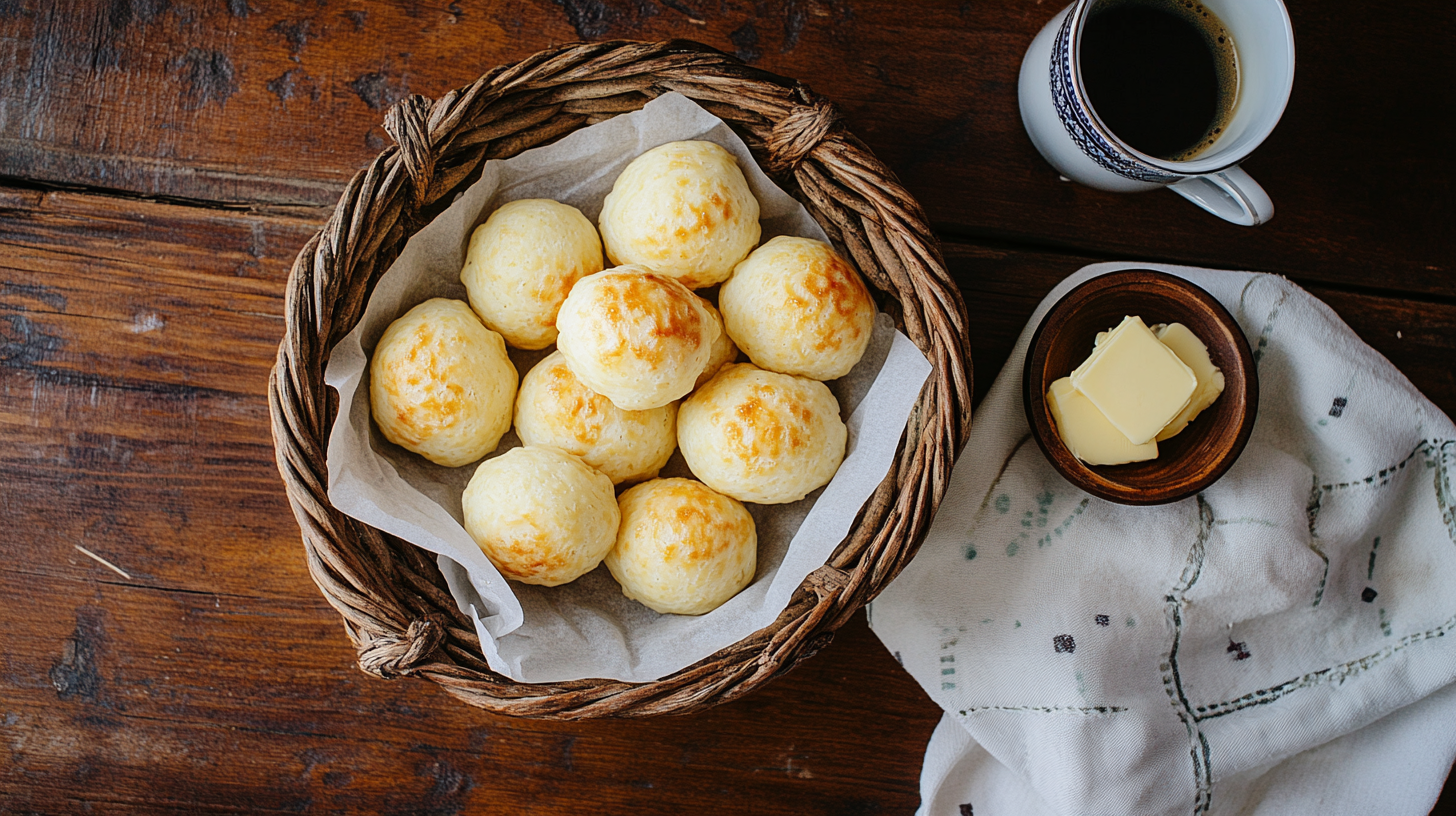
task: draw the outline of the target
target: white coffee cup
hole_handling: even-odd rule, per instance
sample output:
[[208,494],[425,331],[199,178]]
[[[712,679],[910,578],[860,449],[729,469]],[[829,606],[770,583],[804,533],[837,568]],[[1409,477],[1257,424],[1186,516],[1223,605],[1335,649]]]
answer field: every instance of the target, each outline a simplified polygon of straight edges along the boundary
[[1295,64],[1292,25],[1281,0],[1197,0],[1221,19],[1235,46],[1239,84],[1232,116],[1214,143],[1185,162],[1152,157],[1129,146],[1104,125],[1089,103],[1081,77],[1080,46],[1087,19],[1100,0],[1078,0],[1054,17],[1033,40],[1021,67],[1018,97],[1024,125],[1038,151],[1065,177],[1094,188],[1131,193],[1165,186],[1226,221],[1248,226],[1264,223],[1273,215],[1273,202],[1258,183],[1237,166],[1268,136],[1278,122],[1290,95]]

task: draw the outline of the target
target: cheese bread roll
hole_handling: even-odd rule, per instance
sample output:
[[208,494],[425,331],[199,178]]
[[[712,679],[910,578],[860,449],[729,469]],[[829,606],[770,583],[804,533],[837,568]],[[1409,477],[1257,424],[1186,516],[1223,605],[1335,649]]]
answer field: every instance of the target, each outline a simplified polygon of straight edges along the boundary
[[479,465],[462,495],[465,529],[506,578],[524,583],[551,587],[567,583],[596,568],[615,542],[620,516],[611,481],[573,455],[549,447],[525,447],[513,449]]
[[836,379],[848,373],[864,354],[872,334],[876,307],[858,273],[827,244],[812,239],[779,236],[761,246],[735,268],[732,278],[720,289],[719,304],[727,333],[754,363],[764,369],[821,380]]
[[715,143],[700,141],[682,141],[661,145],[634,159],[616,180],[598,219],[607,255],[614,264],[643,264],[662,274],[677,277],[690,288],[696,289],[722,282],[760,240],[759,206],[732,154]]
[[714,610],[751,583],[756,569],[757,540],[754,520],[742,504],[691,479],[672,478],[649,481],[625,491],[618,499],[622,522],[615,545],[605,558],[607,567],[622,587],[624,595],[660,613],[698,615]]
[[844,456],[848,430],[840,418],[838,402],[823,382],[762,370],[750,364],[729,364],[679,408],[678,445],[692,473],[713,489],[742,501],[769,504],[793,502],[830,481]]
[[725,365],[734,361],[738,355],[738,348],[725,330],[720,312],[707,299],[701,299],[703,304],[720,330],[719,338],[713,343],[709,361],[706,367],[695,382],[694,389],[699,388],[709,380]]
[[371,413],[386,439],[439,464],[455,468],[475,461],[494,450],[509,427],[519,376],[508,357],[502,336],[486,327],[464,302],[435,297],[416,306],[386,328],[373,353],[370,368]]
[[523,444],[555,447],[575,455],[610,478],[614,484],[639,481],[655,477],[676,448],[676,427],[677,403],[642,411],[628,411],[617,407],[605,397],[590,390],[571,371],[559,350],[542,360],[524,376],[516,401],[515,428]]
[[572,372],[590,389],[609,398],[618,408],[634,411],[661,407],[687,394],[709,361],[720,330],[701,299],[675,279],[628,264],[581,279],[564,302],[558,317],[558,348]]
[[523,349],[543,349],[557,340],[556,315],[576,280],[604,269],[601,243],[593,224],[574,207],[546,199],[515,200],[500,207],[472,235],[461,275],[471,306],[489,328],[501,333],[511,346]]

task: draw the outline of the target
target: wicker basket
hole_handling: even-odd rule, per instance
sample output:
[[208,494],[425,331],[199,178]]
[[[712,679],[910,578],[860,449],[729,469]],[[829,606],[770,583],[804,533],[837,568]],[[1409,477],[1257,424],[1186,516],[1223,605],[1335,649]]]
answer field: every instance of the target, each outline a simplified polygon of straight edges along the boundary
[[[970,363],[964,306],[919,206],[865,146],[841,127],[833,107],[795,82],[757,69],[696,42],[612,42],[559,47],[497,69],[435,102],[413,95],[389,111],[384,126],[396,141],[350,182],[325,227],[299,253],[286,288],[286,331],[270,381],[270,405],[278,464],[303,535],[311,576],[343,619],[364,671],[386,678],[408,675],[432,680],[468,704],[509,715],[565,719],[685,713],[737,698],[816,653],[854,612],[884,588],[916,553],[970,426]],[[322,381],[329,351],[359,320],[374,284],[411,236],[475,178],[482,163],[553,141],[568,132],[641,107],[654,96],[673,90],[692,99],[734,127],[766,170],[806,206],[834,241],[848,250],[877,293],[877,299],[933,364],[892,467],[827,565],[808,576],[774,624],[682,671],[648,684],[595,679],[551,684],[520,684],[488,670],[472,624],[450,597],[432,554],[341,514],[328,502],[325,453],[338,398]]]

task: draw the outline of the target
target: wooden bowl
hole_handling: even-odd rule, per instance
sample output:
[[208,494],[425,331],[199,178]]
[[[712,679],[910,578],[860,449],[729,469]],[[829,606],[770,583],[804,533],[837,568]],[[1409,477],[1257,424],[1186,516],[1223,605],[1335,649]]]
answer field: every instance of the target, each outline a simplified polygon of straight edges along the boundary
[[[1102,275],[1075,287],[1050,310],[1034,334],[1026,357],[1023,380],[1023,401],[1033,437],[1054,467],[1074,485],[1105,500],[1128,505],[1155,505],[1181,500],[1204,490],[1222,476],[1241,454],[1252,430],[1258,406],[1258,378],[1248,341],[1236,321],[1211,294],[1182,278],[1152,270],[1134,269]],[[1142,317],[1146,324],[1181,322],[1207,345],[1212,362],[1223,371],[1226,387],[1218,399],[1176,436],[1159,443],[1159,456],[1153,460],[1113,466],[1090,466],[1077,459],[1062,442],[1045,397],[1050,383],[1067,375],[1090,355],[1097,333],[1114,327],[1129,315]]]

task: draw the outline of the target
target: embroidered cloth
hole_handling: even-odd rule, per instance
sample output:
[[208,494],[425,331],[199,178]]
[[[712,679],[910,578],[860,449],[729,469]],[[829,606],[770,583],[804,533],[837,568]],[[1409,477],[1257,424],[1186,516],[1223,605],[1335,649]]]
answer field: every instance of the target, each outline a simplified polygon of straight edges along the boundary
[[[918,556],[870,608],[871,628],[946,713],[929,746],[922,778],[922,815],[1427,813],[1456,753],[1456,637],[1445,637],[1456,625],[1456,430],[1449,419],[1318,299],[1274,275],[1124,263],[1090,265],[1060,284],[1040,305],[980,409],[934,526]],[[1094,276],[1125,268],[1154,268],[1189,279],[1217,297],[1239,321],[1255,353],[1262,391],[1257,421],[1247,449],[1226,476],[1195,498],[1157,507],[1125,507],[1091,497],[1057,475],[1029,435],[1020,394],[1024,354],[1041,316],[1069,289]]]

